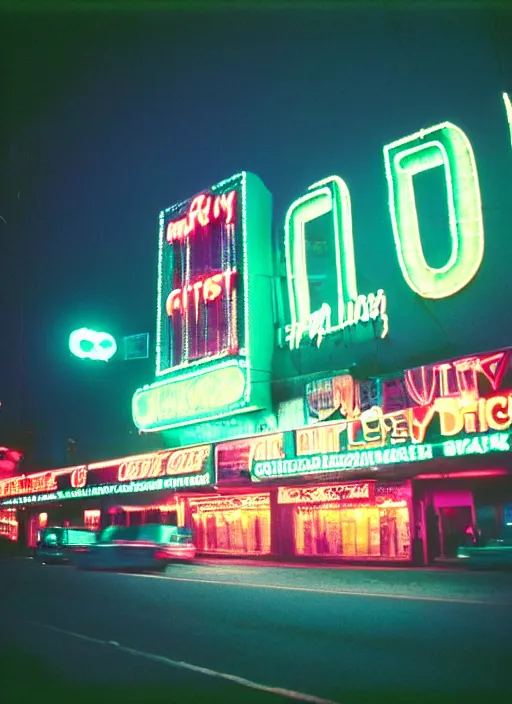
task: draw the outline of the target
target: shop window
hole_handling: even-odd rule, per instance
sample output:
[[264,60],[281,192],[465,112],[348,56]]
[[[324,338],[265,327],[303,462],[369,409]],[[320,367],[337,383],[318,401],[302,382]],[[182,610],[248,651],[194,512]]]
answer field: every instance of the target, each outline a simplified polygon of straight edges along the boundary
[[100,529],[101,510],[84,510],[84,527],[90,530],[94,530],[96,531]]
[[7,538],[13,541],[17,541],[18,537],[18,522],[16,516],[16,509],[4,509],[0,511],[0,537]]
[[339,504],[304,505],[296,506],[294,512],[295,551],[297,555],[333,557],[407,559],[409,555],[410,542],[409,531],[409,515],[406,507],[381,508],[377,506],[340,509]]
[[219,509],[215,511],[215,500],[208,504],[208,510],[196,505],[193,519],[196,546],[199,552],[216,552],[226,554],[258,555],[271,554],[270,509],[268,500],[266,506],[259,507],[243,506],[230,508],[229,501],[227,507],[219,502]]

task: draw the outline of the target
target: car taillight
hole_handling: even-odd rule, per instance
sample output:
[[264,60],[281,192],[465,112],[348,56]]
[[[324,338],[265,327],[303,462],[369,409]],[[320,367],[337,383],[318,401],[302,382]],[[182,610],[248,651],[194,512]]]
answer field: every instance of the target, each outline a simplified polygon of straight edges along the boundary
[[169,557],[168,553],[167,553],[163,550],[157,550],[154,555],[154,558],[157,559],[168,559]]
[[89,549],[87,548],[75,548],[74,547],[73,552],[89,552]]

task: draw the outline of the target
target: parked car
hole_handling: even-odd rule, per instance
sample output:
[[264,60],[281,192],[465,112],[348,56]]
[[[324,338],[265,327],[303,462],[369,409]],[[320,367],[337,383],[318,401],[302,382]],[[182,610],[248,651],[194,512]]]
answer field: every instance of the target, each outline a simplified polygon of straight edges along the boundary
[[83,528],[67,527],[48,527],[43,529],[38,532],[35,554],[35,559],[42,564],[46,564],[67,563],[71,561],[74,549],[88,546],[95,543],[97,539],[97,532]]
[[94,544],[74,548],[73,559],[78,568],[84,570],[134,570],[163,571],[170,562],[181,560],[191,561],[195,558],[196,550],[190,530],[173,526],[157,524],[148,524],[137,526],[111,526],[104,529]]
[[489,540],[487,544],[480,546],[475,545],[459,547],[457,557],[469,567],[478,568],[512,568],[512,537],[504,537],[506,538],[494,539]]

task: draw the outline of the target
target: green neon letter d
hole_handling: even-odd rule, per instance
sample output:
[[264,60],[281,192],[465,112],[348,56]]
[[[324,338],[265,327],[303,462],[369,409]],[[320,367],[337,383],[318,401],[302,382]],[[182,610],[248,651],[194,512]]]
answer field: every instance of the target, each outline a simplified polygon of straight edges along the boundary
[[[410,288],[422,297],[434,299],[449,297],[467,286],[480,268],[484,251],[484,232],[478,176],[472,147],[465,133],[455,125],[445,122],[399,140],[384,147],[384,158],[389,191],[389,205],[398,260],[404,277]],[[417,213],[415,205],[414,175],[439,166],[443,167],[446,182],[449,223],[451,242],[451,254],[445,265],[437,269],[430,266],[424,256]]]

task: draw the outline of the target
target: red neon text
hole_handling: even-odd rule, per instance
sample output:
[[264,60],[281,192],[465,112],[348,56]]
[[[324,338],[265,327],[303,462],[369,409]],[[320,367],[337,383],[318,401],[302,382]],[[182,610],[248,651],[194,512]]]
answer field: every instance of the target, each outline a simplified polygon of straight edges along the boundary
[[506,350],[488,355],[459,359],[448,362],[407,370],[404,375],[406,388],[411,399],[420,406],[428,406],[437,398],[462,396],[475,398],[479,398],[478,381],[479,376],[485,377],[494,391],[498,390],[509,361],[510,351]]
[[71,472],[70,479],[71,486],[76,489],[81,488],[85,486],[87,481],[87,467],[77,467]]
[[12,478],[0,482],[0,497],[28,494],[51,492],[57,490],[57,483],[55,474],[51,471],[42,475]]
[[210,195],[202,194],[195,197],[191,202],[188,212],[185,217],[168,223],[166,233],[166,240],[170,243],[181,240],[188,236],[197,226],[205,227],[213,221],[223,220],[226,225],[232,224],[234,220],[235,201],[236,191],[232,190],[226,194],[219,195],[214,197]]
[[166,311],[168,316],[172,317],[173,313],[178,310],[182,313],[187,310],[190,302],[193,301],[197,319],[200,302],[206,305],[209,302],[215,301],[223,292],[229,296],[231,291],[233,278],[236,274],[236,270],[230,269],[206,278],[200,279],[194,283],[179,289],[174,289],[169,295],[166,302]]
[[142,459],[136,459],[124,462],[118,467],[118,481],[133,481],[169,475],[191,474],[201,472],[210,453],[210,446],[202,446],[188,449],[165,452],[148,456]]

